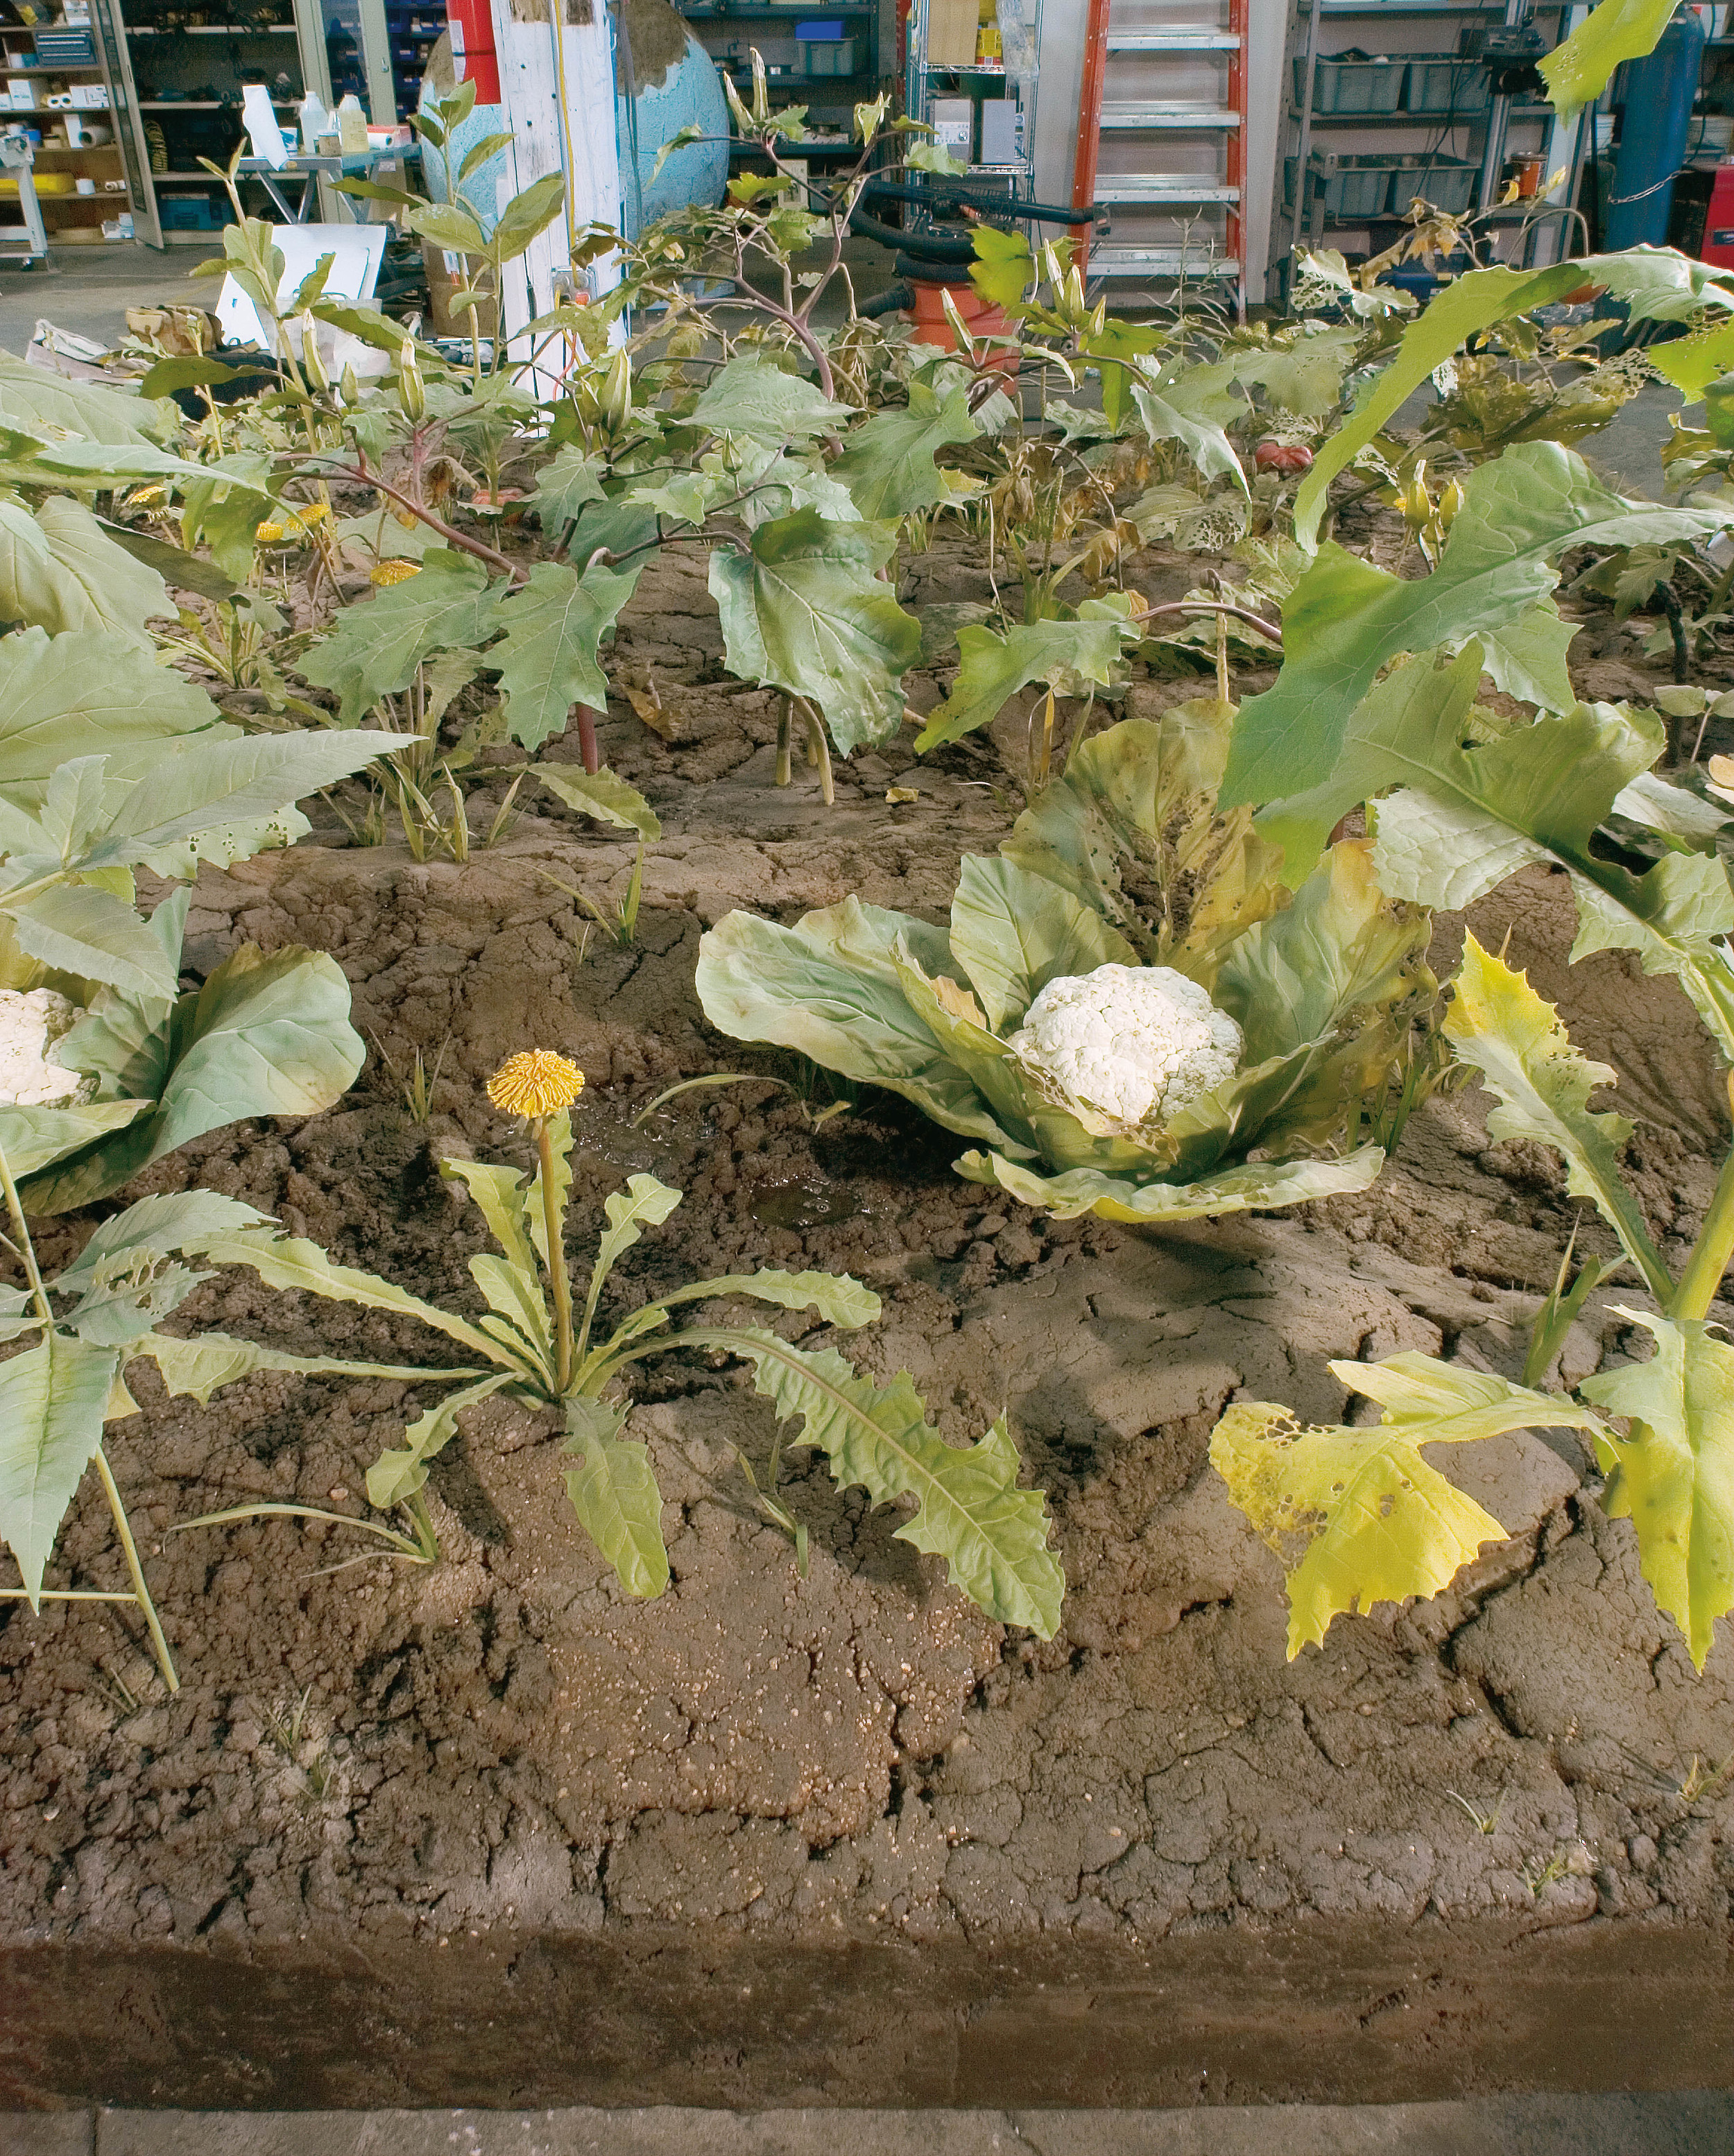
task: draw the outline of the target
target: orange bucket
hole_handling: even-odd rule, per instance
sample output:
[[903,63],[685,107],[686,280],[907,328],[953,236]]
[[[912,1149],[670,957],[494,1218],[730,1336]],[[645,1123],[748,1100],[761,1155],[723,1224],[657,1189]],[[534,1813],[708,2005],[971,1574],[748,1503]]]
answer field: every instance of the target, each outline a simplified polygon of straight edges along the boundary
[[[956,285],[914,284],[915,304],[912,316],[919,340],[947,352],[957,349],[957,341],[944,309],[942,295],[947,292],[971,334],[977,336],[1004,336],[1013,328],[1002,308],[984,300],[967,281]],[[990,363],[1008,375],[1015,375],[1019,363],[1018,353],[1011,351],[994,357]]]

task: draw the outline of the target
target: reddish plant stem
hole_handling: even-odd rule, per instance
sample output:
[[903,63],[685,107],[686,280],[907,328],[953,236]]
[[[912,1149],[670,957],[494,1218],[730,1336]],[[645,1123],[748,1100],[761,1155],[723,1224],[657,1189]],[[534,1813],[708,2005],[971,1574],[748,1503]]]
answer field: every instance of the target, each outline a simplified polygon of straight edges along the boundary
[[370,486],[384,494],[442,536],[448,544],[490,564],[516,583],[528,582],[528,572],[497,550],[456,530],[418,501],[364,465],[361,467],[344,466],[331,471],[331,476]]
[[581,704],[577,706],[577,727],[582,760],[587,773],[594,774],[601,768],[596,729],[597,712],[592,708]]

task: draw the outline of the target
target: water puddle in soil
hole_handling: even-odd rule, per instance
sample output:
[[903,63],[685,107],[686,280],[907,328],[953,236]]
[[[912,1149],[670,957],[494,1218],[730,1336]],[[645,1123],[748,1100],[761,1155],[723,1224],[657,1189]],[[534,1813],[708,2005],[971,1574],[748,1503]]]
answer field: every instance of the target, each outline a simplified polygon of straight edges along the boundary
[[859,1199],[844,1188],[820,1179],[808,1178],[784,1182],[767,1182],[760,1185],[754,1194],[748,1209],[759,1224],[782,1229],[796,1230],[835,1224],[858,1215],[863,1209]]

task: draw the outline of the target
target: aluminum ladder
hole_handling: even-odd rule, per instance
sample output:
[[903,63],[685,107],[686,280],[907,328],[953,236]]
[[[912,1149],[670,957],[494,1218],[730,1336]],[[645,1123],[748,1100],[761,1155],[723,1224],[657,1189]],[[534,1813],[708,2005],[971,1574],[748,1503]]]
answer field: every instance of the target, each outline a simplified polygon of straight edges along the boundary
[[[1248,0],[1207,0],[1210,24],[1117,28],[1110,23],[1112,0],[1090,0],[1071,202],[1081,209],[1093,203],[1110,206],[1111,233],[1162,219],[1172,227],[1218,207],[1225,213],[1220,244],[1194,234],[1135,232],[1095,244],[1087,223],[1072,228],[1092,280],[1222,279],[1239,288],[1243,280]],[[1212,59],[1224,63],[1218,97],[1173,98],[1160,95],[1164,60],[1192,69]],[[1136,170],[1098,170],[1104,136],[1145,151]],[[1221,146],[1213,171],[1185,169],[1173,161],[1173,150],[1183,146],[1193,152],[1212,141]]]

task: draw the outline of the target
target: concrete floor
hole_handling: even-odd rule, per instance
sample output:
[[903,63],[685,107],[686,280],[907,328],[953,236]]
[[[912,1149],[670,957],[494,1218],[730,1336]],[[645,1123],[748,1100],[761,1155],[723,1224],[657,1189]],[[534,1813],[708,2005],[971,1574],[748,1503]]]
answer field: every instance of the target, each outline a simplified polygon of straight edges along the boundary
[[1734,2094],[1697,2092],[1662,2096],[1513,2097],[1427,2105],[1192,2109],[1185,2112],[943,2112],[781,2111],[745,2115],[688,2110],[241,2114],[124,2112],[0,2116],[0,2156],[1725,2156],[1734,2148]]
[[178,246],[159,253],[141,246],[122,244],[95,249],[64,249],[51,254],[48,267],[27,270],[0,261],[0,350],[19,356],[29,341],[39,316],[64,328],[110,344],[124,334],[126,309],[130,305],[214,301],[217,286],[211,280],[189,280],[189,271],[208,254],[221,254],[221,247]]

